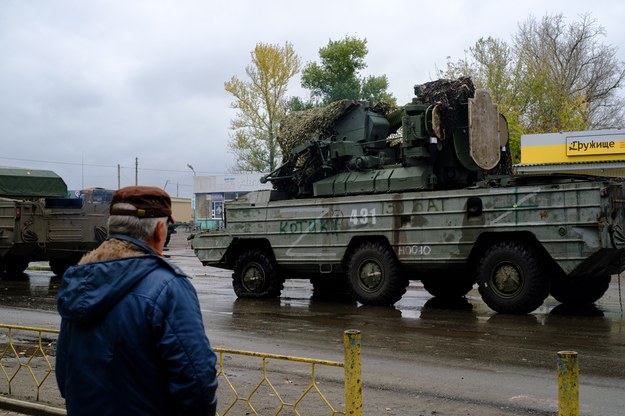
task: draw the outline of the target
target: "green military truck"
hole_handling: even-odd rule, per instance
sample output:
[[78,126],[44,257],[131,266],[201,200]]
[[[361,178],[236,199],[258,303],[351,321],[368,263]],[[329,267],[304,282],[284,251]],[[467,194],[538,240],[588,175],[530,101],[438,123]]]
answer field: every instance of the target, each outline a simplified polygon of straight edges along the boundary
[[298,120],[304,131],[316,130],[300,144],[291,140],[289,156],[282,166],[264,178],[274,184],[274,190],[255,191],[225,205],[225,230],[196,233],[191,243],[202,264],[233,270],[233,288],[239,297],[279,297],[286,278],[310,278],[315,292],[337,292],[346,290],[356,301],[370,305],[392,305],[402,297],[410,280],[419,280],[431,295],[446,298],[463,297],[476,285],[486,305],[500,313],[525,314],[537,309],[549,294],[564,304],[585,304],[597,301],[607,290],[612,275],[625,269],[624,254],[625,189],[618,179],[575,176],[518,176],[510,174],[506,123],[486,91],[474,89],[469,79],[454,81],[441,80],[415,87],[416,99],[396,111],[374,109],[365,102],[342,102],[338,112],[323,115],[322,123],[311,129],[311,120]]
[[107,236],[108,205],[84,203],[80,198],[67,198],[67,187],[63,179],[51,171],[14,168],[0,168],[0,276],[11,277],[21,277],[31,261],[48,261],[52,271],[61,276],[69,266],[77,263],[83,254],[97,247]]

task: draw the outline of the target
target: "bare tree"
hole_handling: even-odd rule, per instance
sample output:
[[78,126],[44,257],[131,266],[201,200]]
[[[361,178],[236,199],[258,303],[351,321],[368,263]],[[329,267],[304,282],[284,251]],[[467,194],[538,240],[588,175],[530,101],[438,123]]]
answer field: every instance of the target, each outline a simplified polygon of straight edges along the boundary
[[546,131],[564,130],[572,120],[576,120],[575,125],[587,128],[600,128],[624,126],[624,99],[616,93],[622,88],[625,77],[625,64],[617,60],[615,47],[600,43],[600,37],[605,36],[605,29],[587,15],[581,16],[580,20],[567,25],[562,14],[543,17],[540,21],[530,18],[519,26],[519,30],[513,39],[516,58],[521,68],[522,79],[518,80],[525,88],[525,106],[528,124],[533,126],[532,130],[542,129]]
[[600,42],[600,38],[605,35],[605,30],[587,15],[581,16],[579,21],[566,25],[564,17],[560,15],[546,16],[539,21],[531,17],[519,26],[519,30],[513,37],[513,46],[492,38],[481,38],[467,51],[466,57],[455,62],[448,58],[446,71],[439,71],[439,76],[451,78],[471,75],[477,87],[490,89],[501,110],[508,120],[510,129],[510,144],[514,158],[518,161],[520,134],[593,129],[625,126],[625,100],[619,93],[625,79],[625,64],[616,58],[616,48]]

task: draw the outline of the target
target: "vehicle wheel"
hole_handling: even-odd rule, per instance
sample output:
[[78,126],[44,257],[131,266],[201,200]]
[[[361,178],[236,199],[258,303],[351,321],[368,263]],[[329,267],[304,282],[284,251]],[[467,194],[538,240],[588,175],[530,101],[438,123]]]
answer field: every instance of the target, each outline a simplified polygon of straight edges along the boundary
[[589,276],[591,275],[575,277],[567,277],[564,273],[560,273],[552,278],[550,290],[550,294],[558,301],[564,304],[575,305],[586,305],[594,303],[602,297],[608,289],[611,281],[611,275],[607,273]]
[[283,288],[284,280],[278,276],[277,266],[274,260],[269,257],[263,250],[253,249],[245,252],[239,257],[235,263],[233,273],[233,287],[235,292],[238,297],[258,298],[267,298],[279,296]]
[[11,278],[21,277],[24,273],[27,268],[29,263],[26,259],[20,258],[11,258],[9,259],[5,258],[2,265],[5,273],[7,277],[13,277]]
[[310,280],[313,286],[313,298],[317,300],[342,301],[353,301],[347,280],[344,274],[338,274],[335,273],[331,274],[326,274],[314,276]]
[[406,291],[408,282],[401,274],[401,268],[391,249],[387,245],[377,242],[366,242],[356,249],[350,259],[347,273],[350,291],[353,297],[362,304],[369,305],[380,305],[385,306],[392,305],[400,299]]
[[28,266],[29,262],[24,259],[11,259],[6,261],[5,266],[5,271],[7,274],[18,275],[24,273]]
[[426,291],[433,296],[443,299],[455,299],[464,297],[473,287],[475,283],[475,277],[458,276],[452,277],[441,276],[439,277],[427,277],[420,279]]
[[526,314],[532,312],[541,305],[548,294],[549,286],[549,280],[545,272],[545,261],[542,255],[528,245],[513,241],[504,241],[495,244],[485,252],[478,268],[478,286],[481,297],[490,308],[498,312],[513,314]]

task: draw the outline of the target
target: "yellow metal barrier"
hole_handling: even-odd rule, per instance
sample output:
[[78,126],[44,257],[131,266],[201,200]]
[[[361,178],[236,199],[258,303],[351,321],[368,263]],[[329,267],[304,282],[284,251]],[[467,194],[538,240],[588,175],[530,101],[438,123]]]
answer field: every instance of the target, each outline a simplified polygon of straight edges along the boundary
[[[272,414],[279,415],[286,408],[290,408],[294,414],[299,415],[304,401],[315,395],[319,402],[315,406],[317,414],[319,407],[325,407],[331,416],[338,415],[362,416],[361,336],[359,331],[349,330],[344,332],[344,363],[338,362],[218,348],[214,349],[218,357],[218,376],[222,393],[224,388],[231,392],[232,400],[220,393],[219,398],[220,407],[226,407],[219,416],[227,416],[240,403],[245,403],[247,414],[260,415],[253,402],[257,397],[260,402],[273,401],[277,404]],[[54,370],[48,355],[54,352],[58,330],[0,324],[0,338],[0,370],[3,380],[8,386],[8,395],[13,394],[13,386],[19,374],[26,374],[32,381],[36,391],[34,399],[39,401],[42,387]],[[579,394],[577,353],[572,351],[562,351],[557,353],[558,375],[558,416],[579,416]],[[268,364],[273,361],[291,362],[310,365],[310,375],[298,375],[306,381],[293,401],[288,401],[280,393],[277,386],[270,380]],[[344,375],[340,382],[344,387],[344,411],[337,410],[328,397],[328,391],[324,393],[320,387],[318,372],[320,367],[344,367]],[[247,394],[243,394],[237,380],[241,376],[229,367],[227,372],[224,358],[233,356],[260,358],[260,379],[250,382],[249,367],[243,369],[247,374],[247,383],[253,386]],[[297,377],[298,373],[289,373],[284,383],[291,384],[291,378]],[[35,336],[23,336],[19,338],[18,334],[35,332]],[[263,396],[260,392],[265,386],[269,393]],[[56,389],[55,381],[53,386],[48,386],[49,390]]]
[[[8,394],[12,394],[12,387],[18,375],[26,371],[31,377],[36,389],[35,400],[40,400],[40,392],[43,384],[49,377],[53,371],[53,367],[48,357],[48,353],[54,350],[53,344],[53,340],[44,340],[44,334],[51,334],[58,335],[59,330],[55,330],[18,326],[13,326],[0,324],[0,328],[7,329],[6,342],[0,336],[0,369],[3,376],[8,385]],[[32,340],[26,339],[20,342],[15,341],[16,334],[21,332],[36,333],[36,345],[33,345]]]
[[558,416],[579,416],[579,400],[578,381],[579,373],[577,357],[577,352],[569,351],[562,351],[557,353],[558,379]]
[[[265,413],[259,413],[254,404],[254,400],[258,400],[259,404],[268,407],[267,401],[275,401],[275,410],[273,414],[278,415],[286,408],[291,408],[295,414],[300,415],[298,407],[309,394],[316,393],[320,401],[319,405],[326,407],[330,415],[344,415],[344,412],[336,410],[320,388],[316,375],[318,366],[343,367],[343,363],[337,362],[271,354],[214,348],[219,357],[218,376],[221,388],[227,387],[232,395],[230,399],[225,392],[219,395],[220,408],[225,407],[221,416],[232,414],[237,404],[243,402],[247,409],[246,414],[260,415]],[[268,368],[269,363],[274,360],[304,363],[310,365],[311,373],[310,380],[302,387],[301,391],[292,402],[287,401],[278,391],[275,383],[271,381]],[[233,376],[224,367],[224,354],[254,357],[261,359],[260,378],[254,381],[247,380],[247,384],[253,385],[248,393],[239,392],[243,387],[234,385],[232,380]],[[264,386],[268,387],[268,394],[260,395],[260,389]],[[291,384],[291,380],[288,378],[283,382]]]
[[[221,416],[238,415],[236,406],[241,403],[247,408],[244,414],[259,415],[269,414],[268,406],[272,408],[271,414],[280,415],[286,409],[292,409],[290,414],[305,415],[310,408],[310,413],[319,414],[319,409],[326,409],[328,415],[362,415],[362,389],[360,343],[360,331],[351,330],[344,333],[345,363],[339,362],[219,348],[214,348],[218,358],[218,376],[220,387],[218,399]],[[8,394],[13,395],[13,385],[18,374],[27,372],[36,390],[35,400],[39,401],[41,387],[49,378],[54,369],[49,357],[54,351],[58,330],[0,324],[0,329],[6,329],[6,335],[0,331],[0,370],[8,387]],[[310,369],[310,371],[286,371],[278,366],[274,369],[269,370],[269,364],[275,362],[295,363]],[[232,361],[235,357],[246,357],[250,359],[260,359],[260,367],[250,367],[248,363],[243,363],[238,372]],[[323,377],[319,373],[324,369],[340,368],[344,368],[344,374],[327,374]],[[53,377],[53,381],[47,385],[48,390],[53,390],[58,394],[57,402],[62,403]],[[293,400],[288,400],[285,394],[278,391],[297,390]],[[280,386],[275,383],[276,375],[281,371],[286,375]],[[16,334],[36,332],[36,336],[23,336],[18,340]],[[345,395],[336,393],[338,385],[342,385]],[[338,404],[343,397],[345,401],[344,411],[336,409],[344,407]],[[249,376],[255,372],[250,370],[260,370],[260,377]],[[324,390],[322,386],[325,382],[330,388]],[[250,386],[249,391],[243,393],[246,385]],[[260,414],[258,407],[264,407]]]
[[[345,359],[344,363],[339,362],[270,354],[214,348],[219,357],[218,376],[221,388],[228,387],[231,397],[224,393],[219,395],[220,407],[226,407],[219,416],[224,416],[241,413],[230,413],[243,410],[234,406],[243,403],[247,414],[259,415],[268,413],[260,413],[254,403],[256,399],[266,407],[268,402],[274,402],[272,414],[279,415],[286,408],[291,409],[294,414],[299,415],[303,414],[300,409],[305,399],[314,396],[317,400],[316,408],[322,407],[327,409],[328,415],[347,415],[362,416],[362,391],[360,337],[360,331],[350,330],[344,332]],[[300,386],[292,400],[287,400],[284,394],[280,394],[268,374],[268,364],[272,361],[295,362],[310,365],[310,378]],[[235,387],[231,379],[233,375],[226,372],[224,364],[224,354],[254,357],[261,359],[260,372],[260,379],[246,381],[251,387],[243,394],[239,386]],[[320,366],[331,367],[344,367],[344,387],[345,411],[336,410],[336,407],[322,390],[317,375]],[[266,387],[267,393],[262,396],[259,392],[262,387]],[[285,383],[292,384],[292,380],[286,378]],[[290,377],[295,374],[289,373]]]
[[361,335],[359,331],[353,330],[344,331],[344,341],[345,357],[344,361],[345,367],[345,401],[346,415],[362,416],[362,382],[361,359]]

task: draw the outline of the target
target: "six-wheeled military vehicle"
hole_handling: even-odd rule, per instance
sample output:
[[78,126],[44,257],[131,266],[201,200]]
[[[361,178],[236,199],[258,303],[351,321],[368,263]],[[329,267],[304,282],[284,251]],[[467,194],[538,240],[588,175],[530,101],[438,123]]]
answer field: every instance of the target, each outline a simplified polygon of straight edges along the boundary
[[69,266],[76,264],[83,254],[97,247],[107,236],[108,204],[86,203],[81,198],[68,198],[68,189],[63,179],[51,171],[13,168],[0,168],[0,276],[20,277],[31,261],[48,261],[52,271],[61,276]]
[[483,300],[494,311],[524,315],[537,309],[549,294],[562,303],[585,304],[597,301],[607,290],[612,275],[623,271],[625,187],[618,179],[577,176],[513,176],[507,142],[507,123],[485,90],[475,90],[470,79],[440,80],[416,86],[414,101],[398,109],[357,101],[340,101],[325,108],[294,114],[282,124],[281,145],[286,157],[283,165],[263,178],[273,183],[273,190],[253,191],[225,206],[225,229],[195,234],[191,245],[203,264],[233,270],[233,289],[239,297],[279,297],[286,278],[310,278],[315,293],[346,291],[356,301],[370,305],[392,305],[402,297],[410,280],[419,280],[431,295],[446,298],[464,297],[476,284]]

